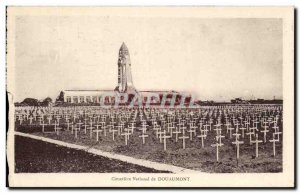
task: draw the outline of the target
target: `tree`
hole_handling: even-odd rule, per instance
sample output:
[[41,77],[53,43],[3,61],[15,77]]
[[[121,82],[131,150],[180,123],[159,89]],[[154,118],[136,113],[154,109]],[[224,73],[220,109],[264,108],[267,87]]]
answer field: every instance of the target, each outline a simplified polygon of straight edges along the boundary
[[26,98],[20,103],[23,105],[34,106],[38,106],[39,105],[39,101],[37,99],[31,98]]
[[45,98],[41,103],[42,106],[50,106],[48,105],[52,103],[52,99],[49,97]]
[[56,99],[56,102],[64,102],[64,93],[62,90],[59,95]]
[[44,99],[43,102],[44,103],[52,103],[52,99],[49,97],[48,97]]

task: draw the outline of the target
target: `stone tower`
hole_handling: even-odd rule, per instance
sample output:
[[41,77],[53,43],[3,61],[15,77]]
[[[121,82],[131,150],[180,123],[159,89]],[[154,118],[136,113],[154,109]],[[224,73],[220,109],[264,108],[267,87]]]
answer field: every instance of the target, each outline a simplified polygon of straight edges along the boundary
[[127,92],[136,91],[133,84],[132,79],[131,68],[131,64],[129,52],[127,47],[124,42],[123,42],[119,50],[118,67],[118,85],[115,89],[116,91],[123,92]]

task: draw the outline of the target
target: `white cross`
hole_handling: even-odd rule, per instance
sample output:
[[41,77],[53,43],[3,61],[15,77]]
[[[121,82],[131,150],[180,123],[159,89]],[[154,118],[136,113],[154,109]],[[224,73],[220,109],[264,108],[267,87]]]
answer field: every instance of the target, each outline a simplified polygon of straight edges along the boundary
[[248,131],[250,123],[251,122],[245,121],[245,123],[247,131]]
[[72,124],[72,131],[75,130],[75,138],[78,138],[77,133],[77,132],[81,129],[76,127],[75,125],[75,129],[73,125]]
[[258,140],[258,134],[256,134],[256,140],[251,142],[256,144],[256,157],[258,157],[258,143],[262,143],[263,141],[262,140]]
[[91,125],[89,126],[91,127],[86,128],[90,130],[90,137],[92,140],[92,135],[94,127]]
[[206,124],[204,125],[203,125],[205,133],[206,134],[207,134],[208,128],[210,125]]
[[46,125],[43,121],[42,124],[39,125],[42,125],[42,131],[44,134],[44,126],[47,125],[47,123]]
[[175,142],[178,142],[178,134],[182,133],[178,130],[180,129],[175,129],[177,130],[172,133],[175,133]]
[[59,120],[62,119],[58,116],[56,118],[59,125]]
[[162,143],[162,134],[166,131],[162,131],[162,130],[156,133],[160,134],[159,135],[160,143]]
[[86,120],[84,126],[83,124],[84,128],[85,134],[87,133],[87,128],[89,125],[90,124],[86,124]]
[[[103,125],[101,124],[96,123],[94,126],[95,126],[96,130],[99,130],[99,127]],[[102,129],[101,131],[103,131]],[[87,124],[87,126],[88,126],[88,125]],[[86,130],[86,127],[85,128]],[[86,135],[86,132],[85,133]]]
[[219,147],[223,146],[224,144],[216,142],[216,143],[211,145],[212,147],[216,147],[217,148],[216,152],[217,162],[219,161]]
[[132,124],[131,122],[128,128],[132,131],[130,132],[133,133],[133,132],[136,127],[135,128],[135,123],[133,122]]
[[249,137],[250,144],[252,144],[252,135],[256,134],[254,132],[254,130],[251,130],[253,131],[249,131],[249,132],[245,134],[250,136]]
[[201,132],[201,135],[196,136],[199,138],[201,138],[201,142],[202,146],[200,147],[204,148],[204,137],[205,139],[207,135],[204,134],[204,132]]
[[118,135],[120,135],[123,131],[122,132],[123,128],[123,125],[121,124],[119,124],[116,126],[118,130]]
[[227,121],[225,125],[227,129],[227,134],[228,132],[228,128],[232,125],[228,122]]
[[152,129],[156,132],[156,138],[158,138],[158,132],[162,129],[158,126],[156,126]]
[[276,144],[274,143],[279,142],[279,140],[275,138],[275,133],[273,133],[273,139],[271,140],[269,140],[269,142],[273,142],[273,154],[275,158],[276,152]]
[[235,141],[238,141],[239,137],[241,134],[237,133],[232,134],[235,136]]
[[256,119],[255,121],[254,119],[253,124],[255,128],[256,130],[257,128],[257,124],[259,123]]
[[190,135],[190,141],[194,140],[193,139],[193,134],[196,135],[196,128],[191,127],[189,131],[188,129],[188,131]]
[[69,132],[70,124],[69,120],[68,119],[66,123],[67,125],[67,129]]
[[32,123],[33,117],[31,117],[29,118],[30,122],[30,126]]
[[112,137],[114,142],[115,132],[116,132],[119,130],[111,129],[110,132],[112,132]]
[[270,131],[266,129],[268,128],[266,127],[263,128],[265,129],[259,132],[264,133],[264,141],[262,142],[266,143],[266,139],[267,133],[268,132]]
[[219,140],[220,143],[222,143],[222,138],[226,138],[224,137],[226,136],[218,135],[216,137],[217,142]]
[[50,125],[52,118],[53,117],[49,116],[47,117],[48,123]]
[[79,130],[81,129],[81,125],[83,124],[79,119],[79,122],[75,124],[79,125],[78,126]]
[[232,142],[232,144],[235,144],[237,149],[237,159],[239,159],[239,148],[240,144],[244,144],[244,142],[242,141],[235,140],[237,141]]
[[274,132],[275,136],[276,134],[278,138],[277,139],[279,143],[280,140],[280,134],[282,134],[282,132]]
[[39,123],[42,124],[40,123],[44,122],[44,120],[43,116],[40,116],[39,119]]
[[74,128],[74,123],[72,121],[71,125],[72,129],[71,130],[71,134],[73,134]]
[[185,132],[184,131],[186,130],[182,130],[183,132],[182,131],[182,136],[178,138],[183,140],[183,149],[185,149],[185,139],[190,138],[187,136],[185,136]]
[[273,128],[275,133],[278,131],[279,127],[275,125],[271,128]]
[[242,130],[242,136],[244,139],[244,133],[246,129],[245,127],[241,127],[238,129]]
[[217,127],[217,128],[213,130],[215,130],[217,135],[221,135],[222,129]]
[[105,125],[103,125],[101,126],[104,132],[104,136],[108,135],[107,134],[106,129],[107,129]]
[[125,145],[128,145],[128,139],[130,134],[127,132],[125,133],[121,133],[121,136],[122,134],[125,138]]
[[232,137],[232,130],[234,130],[234,128],[233,127],[227,128],[227,133],[229,129],[230,137],[231,139]]
[[145,138],[150,136],[146,135],[146,133],[142,132],[142,135],[138,136],[142,138],[142,144],[145,144]]
[[58,125],[58,123],[56,121],[55,119],[54,125],[53,123],[54,127],[55,133]]
[[175,129],[175,128],[172,123],[172,126],[168,127],[168,130],[170,133],[171,138],[173,133],[173,129]]
[[99,130],[97,126],[97,129],[92,132],[95,132],[96,134],[96,140],[99,141],[99,133],[103,132],[102,131],[100,128]]
[[166,140],[167,138],[171,138],[171,136],[167,136],[166,133],[166,131],[164,131],[164,134],[162,138],[164,139],[164,149],[166,152]]
[[240,126],[239,122],[235,122],[237,123],[235,124],[237,129],[238,129],[239,124]]

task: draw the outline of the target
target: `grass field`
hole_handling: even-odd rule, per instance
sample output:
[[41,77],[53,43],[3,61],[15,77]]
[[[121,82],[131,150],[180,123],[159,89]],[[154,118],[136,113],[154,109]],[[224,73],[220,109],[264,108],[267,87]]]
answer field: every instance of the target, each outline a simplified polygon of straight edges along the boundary
[[[218,163],[216,160],[216,148],[210,146],[215,142],[215,132],[213,131],[208,132],[208,135],[205,141],[205,147],[201,149],[201,140],[196,138],[192,141],[186,140],[186,149],[182,149],[182,139],[175,143],[175,138],[169,139],[167,142],[167,150],[163,151],[163,145],[155,136],[154,130],[150,129],[147,132],[150,137],[146,138],[146,143],[142,145],[142,139],[138,137],[141,133],[137,131],[131,136],[127,146],[125,145],[124,136],[117,136],[113,142],[112,139],[112,134],[108,132],[106,137],[101,135],[98,142],[96,140],[95,133],[92,139],[90,139],[89,133],[84,134],[83,128],[78,135],[79,136],[76,140],[70,131],[63,130],[58,136],[54,132],[50,133],[41,133],[41,126],[24,124],[21,126],[17,124],[15,129],[18,131],[46,137],[71,143],[78,144],[106,151],[158,162],[170,164],[181,167],[196,170],[203,172],[218,173],[225,173],[240,172],[245,173],[260,172],[282,172],[282,143],[276,143],[276,157],[273,156],[273,149],[272,143],[268,142],[265,144],[259,144],[259,157],[255,158],[255,144],[250,145],[248,137],[239,139],[245,142],[240,147],[240,160],[236,159],[236,146],[230,143],[235,140],[232,138],[230,139],[224,127],[222,133],[226,136],[221,142],[225,144],[220,149],[220,159]],[[53,131],[54,126],[47,126],[45,131]],[[271,139],[271,134],[270,132],[266,138]],[[262,140],[262,134],[258,137]],[[80,155],[76,158],[80,159]]]
[[15,167],[15,172],[18,173],[94,173],[92,172],[103,173],[117,172],[120,173],[169,173],[164,171],[159,171],[152,169],[115,160],[96,155],[82,151],[60,146],[53,144],[25,137],[19,136],[15,136],[15,156],[16,160]]

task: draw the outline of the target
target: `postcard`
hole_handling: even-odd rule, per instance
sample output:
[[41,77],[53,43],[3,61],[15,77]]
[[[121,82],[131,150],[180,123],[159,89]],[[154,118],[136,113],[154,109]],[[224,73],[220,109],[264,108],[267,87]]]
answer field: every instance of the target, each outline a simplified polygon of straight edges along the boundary
[[294,77],[294,7],[33,7],[7,6],[7,90],[9,102],[9,129],[7,133],[7,156],[9,168],[9,187],[166,187],[170,188],[185,187],[270,187],[295,187]]

